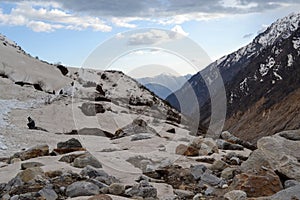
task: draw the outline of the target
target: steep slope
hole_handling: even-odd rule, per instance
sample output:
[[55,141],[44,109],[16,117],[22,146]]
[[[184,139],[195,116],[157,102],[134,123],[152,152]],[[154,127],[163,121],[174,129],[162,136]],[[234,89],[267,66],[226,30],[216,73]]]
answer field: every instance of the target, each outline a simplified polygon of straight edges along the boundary
[[[299,49],[300,37],[300,13],[290,15],[273,23],[267,30],[259,35],[248,45],[231,54],[220,59],[214,62],[201,72],[195,75],[178,91],[168,97],[167,100],[178,109],[180,105],[176,104],[176,98],[182,98],[186,95],[184,92],[189,85],[194,89],[201,107],[201,122],[207,125],[209,121],[211,107],[210,102],[210,97],[219,95],[217,91],[210,95],[204,80],[215,81],[214,72],[210,70],[215,67],[219,70],[225,85],[227,101],[227,120],[225,124],[225,129],[231,130],[236,134],[249,140],[254,141],[265,135],[270,135],[280,131],[300,127],[294,120],[300,118],[298,103],[289,101],[286,96],[291,95],[297,99],[297,91],[300,85],[299,57],[300,53]],[[268,118],[274,113],[274,106],[278,110],[284,111],[289,106],[296,108],[291,114],[285,116],[285,125],[280,124],[278,120]],[[260,128],[257,127],[257,123],[252,124],[254,118],[259,119]],[[186,113],[191,115],[193,110],[191,105],[190,113]],[[262,113],[268,113],[267,115]]]
[[31,85],[37,89],[40,90],[53,93],[54,92],[58,92],[64,87],[71,84],[72,80],[64,76],[56,66],[47,63],[34,58],[28,54],[19,46],[16,43],[11,41],[4,36],[0,34],[0,56],[1,54],[0,63],[0,74],[5,77],[7,77],[11,80],[20,85]]

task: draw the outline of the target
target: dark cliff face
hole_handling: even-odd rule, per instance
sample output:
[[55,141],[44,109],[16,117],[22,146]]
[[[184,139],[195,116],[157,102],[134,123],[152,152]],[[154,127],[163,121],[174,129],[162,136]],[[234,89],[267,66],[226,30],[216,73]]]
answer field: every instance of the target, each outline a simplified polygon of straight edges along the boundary
[[[220,59],[209,65],[207,68],[193,76],[181,89],[170,95],[167,99],[173,106],[180,110],[182,106],[189,106],[189,109],[184,110],[186,115],[196,115],[193,108],[199,105],[200,109],[200,124],[208,126],[211,114],[211,97],[218,98],[218,88],[215,88],[214,93],[209,93],[207,87],[207,80],[214,81],[215,79],[212,68],[218,69],[223,79],[226,92],[227,115],[225,124],[225,128],[245,134],[253,134],[246,131],[250,126],[243,125],[252,122],[254,114],[260,115],[277,105],[284,105],[287,96],[291,95],[300,88],[300,21],[300,14],[293,14],[275,22],[264,32],[259,35],[248,45],[231,54]],[[266,135],[272,134],[276,131],[280,131],[291,127],[295,128],[295,125],[279,126],[276,128],[278,120],[270,121],[265,121],[268,119],[261,119],[261,124],[266,123],[272,127],[272,131],[268,130],[257,130],[261,134],[250,139],[255,140],[259,137]],[[187,93],[189,87],[193,89],[198,101],[190,102]],[[294,118],[299,116],[299,110],[297,110],[286,118]],[[251,120],[247,115],[252,116]],[[243,117],[243,124],[240,122]],[[181,100],[176,102],[176,98]]]

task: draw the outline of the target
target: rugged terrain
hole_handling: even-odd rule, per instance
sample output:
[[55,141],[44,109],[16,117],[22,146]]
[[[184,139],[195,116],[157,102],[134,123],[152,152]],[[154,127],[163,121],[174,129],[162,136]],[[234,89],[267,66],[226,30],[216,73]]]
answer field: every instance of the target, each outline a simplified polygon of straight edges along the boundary
[[[224,129],[229,130],[234,134],[249,141],[255,142],[261,137],[285,130],[298,129],[300,116],[299,100],[300,76],[299,68],[300,62],[299,58],[300,48],[299,44],[300,34],[300,13],[290,15],[273,23],[266,31],[260,34],[248,45],[229,55],[225,56],[211,64],[207,68],[195,75],[179,90],[166,99],[179,110],[182,105],[175,99],[183,99],[180,103],[192,105],[190,109],[185,112],[189,115],[197,115],[193,111],[199,102],[201,109],[201,124],[208,126],[210,120],[211,108],[210,97],[218,97],[218,88],[214,88],[213,92],[209,93],[206,83],[210,83],[217,79],[215,71],[218,70],[224,82],[226,93],[227,116]],[[189,86],[193,88],[198,99],[198,102],[192,102],[186,98]]]
[[[261,138],[254,144],[237,137],[227,131],[217,134],[214,139],[196,135],[197,129],[188,126],[188,119],[133,79],[118,71],[103,71],[73,68],[48,64],[28,55],[15,43],[1,35],[0,54],[0,92],[0,199],[8,200],[44,199],[48,200],[63,199],[149,199],[192,199],[196,200],[205,199],[300,199],[300,166],[299,162],[300,140],[300,130],[280,132],[272,136]],[[27,117],[31,117],[36,123],[30,130],[27,126]]]

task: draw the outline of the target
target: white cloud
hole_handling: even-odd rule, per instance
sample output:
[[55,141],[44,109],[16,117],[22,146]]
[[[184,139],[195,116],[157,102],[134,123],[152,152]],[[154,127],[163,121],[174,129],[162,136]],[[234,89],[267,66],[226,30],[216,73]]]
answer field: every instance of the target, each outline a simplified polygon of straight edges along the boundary
[[48,24],[44,22],[40,21],[31,21],[26,25],[34,31],[37,32],[52,32],[56,29],[62,28],[61,27],[61,25],[56,25]]
[[112,26],[128,28],[136,28],[139,21],[148,21],[150,26],[159,24],[162,25],[179,25],[189,21],[202,21],[222,18],[229,15],[255,13],[268,10],[272,10],[283,7],[296,7],[300,5],[300,2],[296,0],[274,0],[270,1],[254,0],[189,0],[185,1],[179,0],[128,0],[124,1],[116,0],[111,0],[107,1],[103,0],[94,1],[78,0],[75,1],[67,0],[3,0],[0,4],[9,4],[14,8],[4,12],[0,11],[0,23],[13,26],[27,26],[31,28],[35,31],[54,31],[58,29],[65,29],[78,30],[91,29],[104,32],[111,31]]
[[184,36],[188,36],[190,34],[186,32],[185,32],[181,26],[179,25],[175,25],[171,30]]
[[223,17],[227,15],[219,13],[212,14],[208,13],[190,13],[188,14],[177,15],[170,17],[162,18],[158,20],[157,20],[159,24],[165,25],[178,24],[182,24],[188,21],[193,21],[191,20],[198,21],[205,21],[214,19],[218,19]]
[[111,31],[112,27],[105,24],[105,22],[101,20],[97,17],[87,16],[80,16],[75,14],[71,14],[61,8],[59,3],[53,2],[45,2],[47,3],[39,2],[24,1],[16,3],[16,7],[11,9],[10,13],[4,13],[0,9],[0,23],[5,25],[22,26],[26,26],[37,32],[51,32],[60,29],[82,30],[90,28],[96,31],[100,31],[105,32]]
[[137,33],[130,36],[128,42],[129,45],[147,45],[158,44],[169,41],[173,39],[175,39],[173,32],[171,32],[163,30],[152,29],[146,32]]

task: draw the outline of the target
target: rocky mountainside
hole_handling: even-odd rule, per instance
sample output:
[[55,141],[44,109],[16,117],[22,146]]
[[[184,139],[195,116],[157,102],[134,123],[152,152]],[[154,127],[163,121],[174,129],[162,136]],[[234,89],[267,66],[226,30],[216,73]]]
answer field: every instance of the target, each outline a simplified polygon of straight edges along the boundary
[[[184,98],[186,89],[191,85],[197,95],[201,111],[201,123],[207,126],[209,122],[211,106],[209,97],[218,95],[218,87],[215,93],[209,94],[205,80],[211,82],[217,78],[212,68],[215,67],[219,70],[225,85],[227,101],[227,118],[225,124],[225,129],[230,131],[242,138],[254,142],[262,136],[271,135],[279,131],[299,128],[300,108],[298,103],[299,99],[300,70],[299,66],[300,62],[299,58],[300,52],[300,13],[290,15],[273,23],[266,31],[260,34],[248,45],[229,55],[223,57],[210,65],[200,73],[195,75],[179,90],[166,99],[176,108],[181,109],[176,99]],[[193,106],[191,106],[190,112],[185,114],[192,114],[196,101]]]
[[226,130],[213,139],[195,135],[194,131],[184,123],[185,117],[133,79],[118,71],[102,71],[91,69],[81,69],[52,65],[38,60],[25,53],[14,43],[3,37],[0,46],[1,63],[0,92],[0,199],[7,200],[57,200],[72,199],[88,200],[103,199],[112,200],[143,199],[147,200],[192,199],[196,200],[205,199],[250,199],[254,200],[269,199],[300,199],[300,169],[298,152],[300,151],[300,134],[299,130],[278,133],[274,136],[261,138],[256,145],[235,136]]

